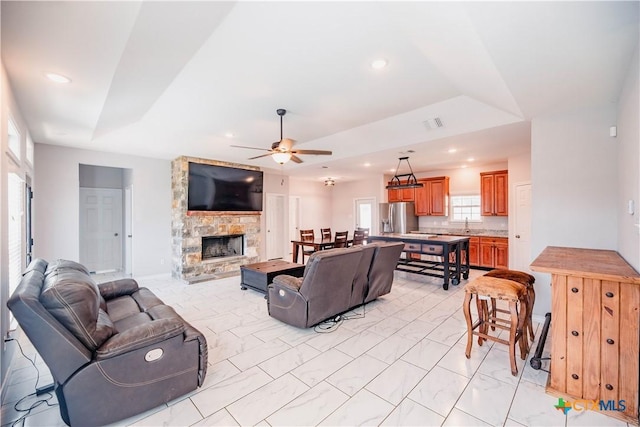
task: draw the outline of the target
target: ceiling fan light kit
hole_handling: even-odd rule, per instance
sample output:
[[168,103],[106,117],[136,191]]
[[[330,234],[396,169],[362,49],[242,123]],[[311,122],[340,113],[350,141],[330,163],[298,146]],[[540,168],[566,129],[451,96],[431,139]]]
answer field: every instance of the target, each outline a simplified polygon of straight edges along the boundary
[[291,159],[292,155],[290,152],[275,152],[271,154],[272,159],[277,163],[282,164],[283,164],[287,162]]
[[272,144],[270,149],[262,149],[254,147],[231,145],[231,147],[252,149],[257,150],[266,151],[269,153],[249,158],[249,161],[267,156],[271,156],[275,162],[282,165],[291,160],[298,164],[304,162],[296,154],[327,155],[332,155],[332,152],[327,150],[308,150],[292,149],[295,142],[294,140],[287,138],[283,138],[283,116],[288,112],[284,109],[277,109],[276,111],[280,119],[280,140],[273,143]]
[[[400,157],[398,165],[396,169],[396,173],[390,181],[389,185],[386,186],[386,189],[403,189],[420,188],[424,187],[424,184],[418,182],[418,181],[412,170],[411,166],[409,162],[408,157]],[[400,165],[403,160],[405,160],[409,167],[410,173],[404,174],[398,174],[398,172]],[[400,178],[406,178],[404,182]]]
[[334,186],[336,181],[331,178],[327,178],[324,182],[325,186]]

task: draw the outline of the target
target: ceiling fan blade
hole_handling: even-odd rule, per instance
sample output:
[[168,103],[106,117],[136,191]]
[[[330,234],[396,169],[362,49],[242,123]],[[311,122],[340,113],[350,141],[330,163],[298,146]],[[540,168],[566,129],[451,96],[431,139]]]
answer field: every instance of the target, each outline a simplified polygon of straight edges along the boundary
[[298,157],[297,156],[292,154],[291,159],[293,162],[298,163],[303,163],[303,160]]
[[302,149],[304,150],[292,150],[291,153],[300,154],[321,155],[332,155],[332,151],[324,150],[306,150]]
[[251,149],[265,151],[272,151],[268,149],[259,148],[255,147],[244,146],[234,145],[230,145],[230,147],[239,148]]
[[272,153],[268,153],[266,154],[265,154],[253,157],[248,159],[248,160],[252,160],[268,156],[272,155]]

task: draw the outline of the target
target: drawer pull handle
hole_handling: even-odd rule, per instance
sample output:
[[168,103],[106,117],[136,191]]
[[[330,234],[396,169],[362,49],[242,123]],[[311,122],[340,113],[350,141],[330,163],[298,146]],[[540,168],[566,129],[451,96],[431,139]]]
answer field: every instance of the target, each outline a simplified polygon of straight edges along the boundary
[[614,340],[609,338],[609,339],[606,340],[607,343],[611,345],[615,343],[615,341]]
[[578,291],[578,288],[574,287],[570,290],[574,293],[578,293],[579,289]]
[[573,336],[577,336],[575,337],[579,336],[579,334],[577,330],[576,332],[575,330],[571,332]]
[[576,374],[572,374],[571,376],[574,380],[578,380],[579,378],[580,377]]
[[605,388],[610,391],[613,390],[613,386],[610,384],[606,384]]
[[608,292],[605,294],[608,298],[611,298],[615,295],[611,292]]

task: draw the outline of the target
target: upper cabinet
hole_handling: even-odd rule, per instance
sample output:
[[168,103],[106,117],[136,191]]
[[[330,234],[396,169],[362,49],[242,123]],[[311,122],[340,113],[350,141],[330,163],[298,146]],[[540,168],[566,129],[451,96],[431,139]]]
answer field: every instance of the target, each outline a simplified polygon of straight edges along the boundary
[[[403,202],[414,201],[415,197],[413,188],[409,188],[407,189],[391,189],[387,190],[388,192],[388,202]],[[391,182],[388,183],[391,184]]]
[[481,207],[483,216],[508,216],[508,171],[504,170],[500,171],[484,172],[480,174],[481,180]]
[[431,215],[432,216],[448,216],[449,181],[449,177],[427,178],[417,180],[425,186],[415,189],[415,211],[416,215],[421,216]]

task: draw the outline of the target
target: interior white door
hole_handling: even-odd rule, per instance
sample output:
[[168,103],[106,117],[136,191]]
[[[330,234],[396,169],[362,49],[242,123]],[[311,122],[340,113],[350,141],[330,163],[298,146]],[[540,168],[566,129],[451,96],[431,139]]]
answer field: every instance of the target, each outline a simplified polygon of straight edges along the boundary
[[[290,196],[289,199],[289,237],[288,241],[297,240],[300,238],[299,232],[300,226],[301,198],[298,196]],[[288,259],[291,259],[293,255],[292,250],[292,245],[287,244]]]
[[528,183],[524,184],[515,184],[515,197],[516,201],[515,212],[515,229],[512,241],[515,246],[513,252],[515,259],[512,265],[514,270],[525,271],[529,271],[529,266],[531,262],[531,252],[530,248],[531,240],[531,184]]
[[373,228],[373,225],[377,223],[375,216],[376,213],[374,208],[376,203],[375,198],[364,198],[360,199],[355,199],[355,212],[356,210],[355,219],[356,220],[355,227],[368,228],[370,234],[377,234],[379,230]]
[[125,235],[124,237],[125,241],[124,250],[124,270],[126,275],[132,276],[132,257],[133,241],[132,218],[132,212],[133,208],[132,203],[132,186],[125,187],[124,208],[124,231]]
[[266,199],[266,217],[267,237],[266,256],[268,260],[275,259],[280,259],[284,258],[285,250],[285,208],[284,204],[285,200],[285,196],[281,194],[267,194]]
[[80,248],[79,261],[87,267],[91,272],[117,271],[122,269],[122,189],[80,188]]

